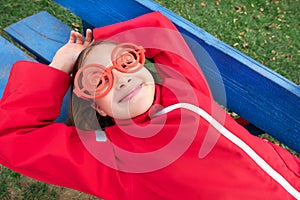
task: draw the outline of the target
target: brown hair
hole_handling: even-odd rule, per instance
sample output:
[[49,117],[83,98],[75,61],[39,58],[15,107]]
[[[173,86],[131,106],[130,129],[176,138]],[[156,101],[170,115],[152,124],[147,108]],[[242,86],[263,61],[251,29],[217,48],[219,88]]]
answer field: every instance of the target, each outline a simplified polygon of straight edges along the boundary
[[[71,94],[70,101],[69,118],[66,123],[66,124],[71,126],[75,126],[80,129],[85,130],[96,130],[100,128],[103,130],[107,127],[110,126],[114,125],[114,123],[113,119],[109,116],[102,116],[91,106],[93,102],[90,100],[85,100],[78,97],[72,92]],[[76,75],[77,71],[81,68],[84,61],[86,57],[93,48],[98,45],[104,42],[105,41],[97,41],[99,42],[95,42],[81,52],[77,59],[73,69],[71,85],[71,91],[73,91],[74,83],[74,78]]]

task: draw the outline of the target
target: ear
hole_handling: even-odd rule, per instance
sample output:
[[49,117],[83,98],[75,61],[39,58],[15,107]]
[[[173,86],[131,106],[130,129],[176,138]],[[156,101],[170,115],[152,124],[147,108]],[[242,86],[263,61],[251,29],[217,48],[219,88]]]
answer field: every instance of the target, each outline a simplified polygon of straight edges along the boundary
[[99,105],[97,105],[94,101],[91,105],[91,107],[97,111],[101,116],[107,116],[107,113],[101,109]]

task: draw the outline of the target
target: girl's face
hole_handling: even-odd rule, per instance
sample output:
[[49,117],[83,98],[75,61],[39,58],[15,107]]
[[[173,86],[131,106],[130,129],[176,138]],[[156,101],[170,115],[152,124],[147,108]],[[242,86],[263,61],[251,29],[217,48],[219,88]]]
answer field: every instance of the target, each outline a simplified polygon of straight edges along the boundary
[[[154,100],[155,86],[153,78],[150,72],[143,66],[139,71],[132,73],[124,73],[120,72],[115,69],[112,70],[113,78],[114,78],[112,87],[108,94],[103,97],[95,99],[95,104],[93,105],[97,111],[100,115],[104,116],[108,115],[116,119],[129,119],[137,116],[145,112],[149,109],[152,104]],[[97,63],[108,67],[112,65],[111,58],[111,54],[115,46],[117,45],[109,43],[103,43],[94,47],[85,58],[83,65],[84,66],[88,64],[93,64]]]

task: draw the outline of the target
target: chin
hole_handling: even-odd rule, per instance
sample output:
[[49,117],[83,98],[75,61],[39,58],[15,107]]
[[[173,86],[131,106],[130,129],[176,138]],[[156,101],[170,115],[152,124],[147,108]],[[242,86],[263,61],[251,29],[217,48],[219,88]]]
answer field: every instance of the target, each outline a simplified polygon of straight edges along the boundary
[[153,103],[153,99],[152,101],[150,100],[144,100],[137,103],[133,104],[132,103],[131,112],[131,116],[132,118],[142,114],[148,111],[152,105]]
[[[116,119],[123,120],[130,119],[138,116],[146,112],[151,106],[152,104],[153,103],[148,100],[145,100],[147,101],[141,99],[139,100],[133,100],[133,99],[129,102],[128,100],[128,104],[123,104],[122,106],[118,107],[119,109],[112,112],[110,116],[114,116],[112,117]],[[118,113],[119,114],[114,114],[114,112]]]

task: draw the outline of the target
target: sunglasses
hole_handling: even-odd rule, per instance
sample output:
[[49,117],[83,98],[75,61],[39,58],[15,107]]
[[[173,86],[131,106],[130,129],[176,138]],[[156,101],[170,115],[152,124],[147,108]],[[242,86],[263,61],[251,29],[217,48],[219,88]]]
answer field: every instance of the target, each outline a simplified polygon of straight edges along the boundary
[[79,69],[75,76],[74,83],[74,89],[73,91],[79,98],[90,99],[100,98],[108,94],[111,89],[113,85],[114,79],[112,72],[113,68],[123,73],[133,73],[139,71],[143,66],[145,62],[145,51],[143,47],[130,43],[120,43],[112,50],[111,56],[112,66],[106,67],[102,65],[98,64],[89,64]]

